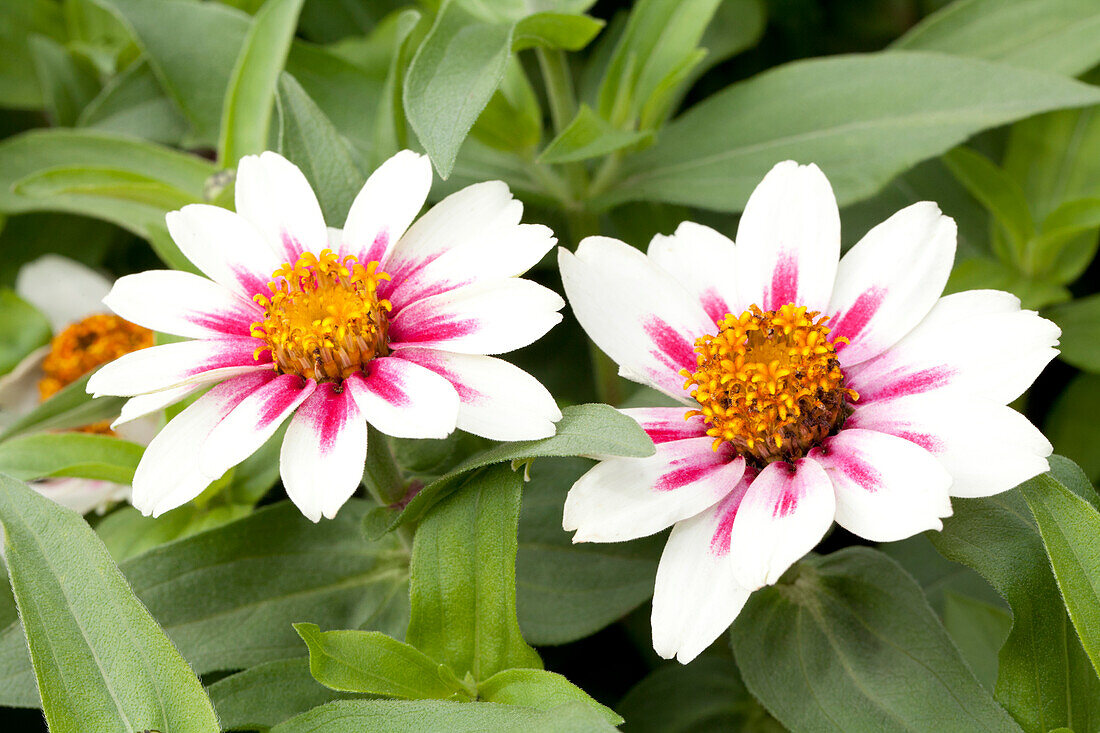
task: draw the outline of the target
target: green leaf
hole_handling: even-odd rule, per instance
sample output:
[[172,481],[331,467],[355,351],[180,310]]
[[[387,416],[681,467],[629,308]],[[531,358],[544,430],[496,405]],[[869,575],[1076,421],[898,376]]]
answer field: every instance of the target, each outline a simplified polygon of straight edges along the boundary
[[0,521],[3,525],[5,558],[27,639],[47,722],[53,732],[168,730],[219,731],[217,719],[197,677],[133,593],[99,540],[83,519],[8,477],[0,477]]
[[1090,374],[1080,374],[1073,378],[1057,398],[1046,419],[1043,430],[1053,444],[1056,452],[1067,457],[1081,466],[1092,482],[1100,482],[1100,452],[1095,449],[1100,443],[1100,421],[1095,420],[1100,411],[1100,375]]
[[74,54],[52,38],[36,35],[29,38],[29,46],[46,104],[46,109],[53,124],[66,127],[74,125],[84,107],[99,93],[99,85],[95,70],[87,61]]
[[293,626],[309,648],[311,675],[320,683],[335,690],[410,699],[447,699],[470,700],[463,692],[463,686],[450,670],[412,646],[375,631],[342,630],[322,632],[316,624],[298,623]]
[[628,126],[640,116],[643,108],[667,77],[683,67],[686,60],[695,56],[698,45],[719,4],[719,0],[640,0],[632,9],[625,29],[616,47],[598,92],[597,110],[601,116],[616,126]]
[[44,94],[37,77],[33,56],[29,47],[31,39],[36,35],[43,35],[59,41],[66,39],[66,32],[59,4],[50,0],[27,0],[23,2],[0,3],[0,47],[5,50],[0,56],[0,106],[7,108],[40,110],[44,104]]
[[144,451],[144,446],[111,436],[72,432],[62,433],[41,433],[15,437],[0,443],[0,471],[20,480],[29,480],[50,477],[75,477],[104,480],[126,485],[132,483],[134,471]]
[[998,671],[998,653],[1010,631],[1012,624],[1012,616],[1001,607],[949,591],[944,594],[945,604],[943,619],[945,627],[975,675],[987,690],[994,690]]
[[892,48],[934,51],[977,57],[1073,76],[1088,70],[1100,62],[1100,8],[1090,0],[958,0],[925,18],[894,43]]
[[353,699],[361,696],[337,692],[321,685],[310,674],[308,659],[299,657],[260,664],[222,679],[209,686],[207,690],[217,712],[223,730],[253,729],[266,730],[310,709],[338,699]]
[[42,313],[21,298],[12,289],[4,288],[0,290],[0,375],[7,375],[32,352],[50,342],[52,334],[50,323]]
[[391,14],[392,22],[384,29],[381,23],[371,38],[386,31],[385,41],[380,44],[385,51],[386,72],[376,115],[377,119],[372,134],[373,169],[400,150],[408,148],[408,127],[403,104],[403,80],[409,66],[421,25],[422,15],[419,11],[410,8]]
[[1100,293],[1053,307],[1045,314],[1062,329],[1059,355],[1062,360],[1085,371],[1100,372]]
[[964,147],[957,147],[943,156],[944,163],[960,183],[979,201],[987,208],[1009,237],[1010,250],[996,253],[1002,258],[1023,268],[1025,248],[1034,233],[1034,229],[1026,198],[1019,184],[982,154]]
[[523,18],[516,23],[512,40],[512,50],[517,51],[534,47],[572,51],[578,51],[588,45],[604,26],[604,21],[584,15],[547,12],[533,14]]
[[131,506],[120,507],[96,523],[95,530],[116,562],[122,562],[168,542],[205,531],[239,519],[251,513],[252,506],[236,504],[219,505],[211,508],[201,508],[191,504],[187,504],[160,518],[147,517]]
[[1087,198],[1068,201],[1051,212],[1042,223],[1041,232],[1028,247],[1037,272],[1046,274],[1057,282],[1070,283],[1085,271],[1095,255],[1100,241],[1096,235],[1100,225],[1100,198]]
[[952,596],[976,600],[985,604],[1007,609],[1007,605],[987,581],[972,568],[950,560],[938,553],[929,540],[927,534],[920,534],[901,541],[882,544],[879,549],[900,564],[921,586],[930,605],[942,619],[945,615],[948,598]]
[[627,543],[574,543],[561,527],[564,502],[569,488],[593,463],[583,459],[556,459],[539,462],[530,469],[531,481],[526,485],[520,518],[516,578],[518,618],[525,638],[536,645],[558,645],[584,638],[625,616],[652,596],[656,569],[665,538],[658,536]]
[[479,472],[463,489],[437,504],[416,529],[411,564],[411,615],[406,638],[411,645],[451,668],[459,677],[471,672],[475,681],[483,681],[502,670],[517,667],[542,668],[538,654],[524,641],[516,619],[515,563],[522,477],[503,465]]
[[[1043,733],[1060,726],[1089,728],[1087,720],[1100,720],[1100,682],[1092,670],[1066,614],[1044,547],[1028,508],[1018,490],[980,499],[952,499],[954,515],[944,521],[943,532],[926,534],[938,551],[947,558],[978,570],[1010,605],[1013,616],[1013,626],[999,653],[999,671],[994,696],[1028,733]],[[1052,459],[1052,466],[1058,468],[1062,465]]]
[[[121,180],[157,181],[170,189],[182,192],[192,201],[202,201],[205,183],[216,171],[211,163],[198,157],[125,136],[89,130],[57,130],[31,131],[0,141],[0,211],[11,213],[34,211],[57,211],[84,215],[112,222],[143,237],[147,236],[151,225],[162,225],[166,209],[161,205],[152,205],[134,195],[134,188],[119,184]],[[15,191],[15,183],[40,176],[49,182],[51,170],[64,169],[66,176],[78,175],[81,168],[107,174],[98,191],[87,178],[83,185],[92,187],[73,191],[59,190],[54,196],[38,189],[39,195],[31,196]]]
[[388,733],[447,733],[483,731],[498,733],[613,733],[616,729],[604,720],[600,713],[581,703],[572,703],[547,710],[488,702],[464,703],[442,701],[357,700],[334,702],[315,708],[272,729],[272,733],[310,733],[323,730],[327,733],[361,733],[365,731],[384,731]]
[[196,201],[194,196],[152,176],[128,170],[105,166],[73,166],[54,168],[32,174],[15,182],[12,186],[13,193],[33,199],[49,199],[68,196],[97,197],[143,205],[166,211],[177,209]]
[[441,9],[431,29],[413,58],[404,81],[404,108],[409,121],[442,178],[449,177],[460,146],[477,118],[500,84],[512,46],[512,26],[488,24],[476,19],[455,2],[447,2]]
[[1019,487],[1034,515],[1069,615],[1094,668],[1100,675],[1100,515],[1095,508],[1048,473],[1025,482]]
[[542,135],[543,115],[536,96],[517,57],[513,56],[508,62],[499,88],[493,95],[471,130],[471,136],[485,144],[501,150],[526,153],[539,144]]
[[278,105],[282,125],[279,148],[282,154],[301,168],[317,195],[326,221],[335,224],[344,222],[352,202],[366,179],[357,166],[347,144],[328,119],[291,75],[285,73],[279,78],[278,93]]
[[220,165],[233,168],[243,155],[260,153],[268,149],[267,142],[277,83],[286,61],[304,0],[267,0],[250,25],[231,75],[222,107],[221,131],[218,148]]
[[978,730],[1007,731],[1020,730],[975,679],[912,578],[884,554],[862,547],[850,547],[825,557],[809,556],[786,575],[788,582],[756,591],[740,614],[731,631],[734,652],[748,688],[786,727],[797,730],[877,731],[896,730]]
[[497,463],[522,461],[539,457],[589,455],[614,455],[642,457],[653,454],[654,450],[651,439],[640,429],[635,421],[607,405],[601,404],[565,406],[562,419],[557,423],[555,435],[544,439],[503,443],[465,461],[417,493],[401,511],[387,506],[374,511],[372,524],[386,532],[405,522],[417,520],[438,500],[458,487],[464,474],[476,469]]
[[610,725],[619,725],[624,719],[613,710],[597,702],[582,690],[560,674],[539,669],[509,669],[497,673],[478,685],[478,699],[487,701],[547,710],[573,702],[584,703],[602,715]]
[[[739,211],[756,185],[776,161],[786,158],[817,163],[828,176],[842,206],[873,194],[899,173],[924,159],[943,153],[976,132],[1051,109],[1082,106],[1100,102],[1100,89],[1059,76],[971,59],[916,52],[889,52],[822,58],[785,64],[727,88],[698,104],[663,129],[656,144],[626,160],[617,182],[596,202],[606,206],[628,200],[657,200],[725,211]],[[901,88],[896,80],[908,80]]]
[[90,373],[68,385],[29,412],[22,415],[7,426],[0,434],[1,441],[26,433],[82,427],[114,418],[118,416],[125,399],[120,397],[104,397],[93,399],[85,390]]
[[582,104],[576,116],[562,132],[551,141],[538,157],[539,162],[548,163],[562,163],[579,161],[601,156],[646,141],[652,137],[652,132],[620,130],[612,126],[586,105]]
[[187,131],[187,122],[173,102],[162,90],[155,74],[144,59],[131,64],[128,68],[108,82],[98,96],[84,108],[77,122],[76,126],[138,137],[154,142],[170,145],[179,145]]
[[[198,673],[241,668],[305,653],[301,642],[291,625],[305,618],[332,628],[368,628],[400,636],[407,617],[407,555],[394,537],[371,543],[363,541],[360,527],[368,502],[352,499],[334,520],[314,526],[289,502],[268,506],[234,522],[151,549],[120,564],[134,591]],[[26,706],[37,705],[33,677],[26,662],[26,648],[16,626],[0,632],[0,704]]]
[[649,674],[630,690],[617,706],[626,721],[626,730],[632,733],[691,733],[695,731],[743,731],[747,733],[779,733],[783,728],[767,714],[748,692],[732,659],[704,655],[687,665],[673,664],[660,667]]

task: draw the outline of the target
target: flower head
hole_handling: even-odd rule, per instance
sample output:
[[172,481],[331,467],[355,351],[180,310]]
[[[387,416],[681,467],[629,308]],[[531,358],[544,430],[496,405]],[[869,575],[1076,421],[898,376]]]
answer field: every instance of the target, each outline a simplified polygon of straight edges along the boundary
[[152,271],[120,278],[104,301],[115,313],[143,326],[189,339],[136,352],[102,368],[88,383],[92,393],[131,396],[119,421],[124,422],[210,388],[170,422],[150,444],[134,476],[134,505],[146,514],[159,515],[196,497],[207,485],[255,451],[289,419],[279,464],[288,495],[308,518],[332,517],[359,485],[366,454],[367,422],[392,437],[443,438],[457,427],[498,441],[549,437],[561,415],[549,393],[530,375],[493,355],[532,343],[560,320],[561,298],[546,288],[518,277],[541,259],[556,241],[547,227],[519,223],[523,209],[500,181],[474,185],[448,196],[413,224],[432,183],[428,159],[404,150],[376,169],[354,201],[343,230],[327,229],[317,199],[301,171],[276,153],[245,157],[238,166],[235,212],[208,205],[190,205],[167,216],[169,232],[180,249],[207,277],[177,271]]
[[1051,445],[1035,427],[1007,405],[1027,388],[1056,353],[1059,329],[1001,291],[971,291],[940,297],[954,263],[955,223],[930,202],[914,204],[875,227],[841,259],[839,213],[830,185],[818,168],[787,162],[775,166],[749,198],[734,242],[708,228],[685,221],[672,236],[657,236],[645,254],[617,240],[593,236],[559,257],[564,286],[576,317],[598,346],[620,364],[620,374],[665,392],[681,406],[627,409],[657,444],[654,457],[604,459],[575,483],[567,498],[562,525],[579,541],[621,542],[673,527],[657,572],[652,619],[654,648],[663,656],[689,662],[729,626],[753,590],[773,582],[818,543],[833,522],[871,541],[894,541],[941,526],[951,511],[950,498],[994,495],[1048,469]]
[[[51,342],[28,355],[9,373],[0,378],[0,424],[4,424],[32,410],[40,403],[96,368],[123,355],[153,345],[153,332],[106,312],[101,300],[111,288],[110,282],[98,273],[75,261],[56,255],[45,255],[23,266],[16,277],[16,293],[47,317],[54,334]],[[83,514],[94,510],[102,512],[115,503],[130,499],[131,487],[106,481],[77,478],[50,478],[32,482],[32,488],[61,505]],[[150,416],[122,427],[121,437],[146,444],[155,432],[157,417]],[[113,433],[107,421],[75,428],[80,432]]]

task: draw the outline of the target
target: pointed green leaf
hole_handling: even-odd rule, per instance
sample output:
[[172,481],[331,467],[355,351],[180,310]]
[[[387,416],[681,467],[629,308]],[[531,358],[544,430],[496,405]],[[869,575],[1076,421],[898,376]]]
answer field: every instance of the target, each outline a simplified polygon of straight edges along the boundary
[[449,666],[459,677],[471,672],[475,681],[483,681],[502,670],[517,667],[542,668],[538,654],[523,640],[516,618],[515,565],[522,476],[506,466],[496,466],[479,473],[464,488],[437,504],[416,529],[411,566],[411,616],[406,638],[409,643],[432,658]]
[[447,2],[441,9],[431,29],[413,58],[404,81],[404,108],[409,121],[442,178],[449,176],[459,149],[477,118],[500,84],[512,46],[512,24],[487,24],[473,17],[456,2]]
[[49,727],[55,733],[94,731],[129,733],[146,729],[204,731],[219,731],[214,710],[197,677],[135,595],[97,537],[80,516],[57,505],[17,481],[0,476],[0,520],[4,529],[5,559],[14,589]]
[[656,200],[724,211],[740,211],[754,187],[776,162],[787,158],[818,164],[828,177],[842,206],[872,195],[897,175],[922,160],[945,152],[976,132],[1052,109],[1077,107],[1100,103],[1100,89],[1065,77],[976,60],[937,54],[899,51],[874,54],[838,56],[788,63],[733,85],[699,103],[664,128],[655,145],[627,159],[617,181],[598,202],[607,205],[633,200]]
[[1056,452],[1074,461],[1081,466],[1088,478],[1094,482],[1100,482],[1100,452],[1095,449],[1100,443],[1100,422],[1095,417],[1100,414],[1100,374],[1078,374],[1068,384],[1057,398],[1046,419],[1043,430],[1053,444]]
[[298,623],[293,626],[309,648],[311,674],[317,681],[333,690],[411,699],[469,699],[463,692],[463,686],[448,669],[412,646],[376,631],[341,630],[322,632],[316,624]]
[[77,122],[77,126],[140,137],[150,141],[170,145],[179,145],[187,131],[187,122],[171,99],[165,94],[147,61],[140,60],[133,63],[106,84],[100,94],[85,107]]
[[84,107],[99,93],[99,84],[94,68],[85,60],[73,54],[64,46],[52,38],[36,35],[29,38],[29,44],[41,88],[45,98],[47,112],[53,124],[68,127],[74,125]]
[[513,33],[512,48],[515,51],[536,47],[577,51],[585,47],[600,31],[605,23],[601,20],[584,15],[547,12],[541,12],[526,16],[517,22]]
[[1100,674],[1100,512],[1049,474],[1044,474],[1022,484],[1019,488],[1029,505],[1035,518],[1067,609],[1081,642],[1098,674]]
[[576,116],[562,132],[549,143],[539,156],[539,161],[546,163],[562,163],[579,161],[601,156],[639,143],[653,137],[651,132],[621,130],[612,126],[586,105],[581,105]]
[[960,183],[979,201],[987,208],[1008,235],[1011,247],[1008,252],[997,254],[1021,267],[1030,264],[1023,261],[1025,246],[1032,236],[1034,229],[1026,198],[1018,183],[982,154],[964,147],[957,147],[943,156],[944,163]]
[[117,417],[125,399],[120,397],[103,397],[94,399],[87,393],[86,386],[90,373],[68,385],[32,410],[22,415],[6,426],[0,434],[0,441],[25,433],[81,427]]
[[1045,314],[1062,329],[1059,357],[1064,361],[1085,371],[1100,372],[1100,293],[1055,306]]
[[218,147],[220,164],[224,167],[233,167],[244,155],[260,153],[268,149],[268,133],[275,100],[276,85],[286,61],[304,0],[267,0],[253,19],[245,38],[231,75],[222,107],[221,133]]
[[539,669],[509,669],[497,673],[478,685],[478,700],[524,706],[546,710],[552,709],[560,705],[577,702],[587,705],[600,714],[610,725],[618,725],[624,721],[615,711],[597,702],[582,690],[560,674]]

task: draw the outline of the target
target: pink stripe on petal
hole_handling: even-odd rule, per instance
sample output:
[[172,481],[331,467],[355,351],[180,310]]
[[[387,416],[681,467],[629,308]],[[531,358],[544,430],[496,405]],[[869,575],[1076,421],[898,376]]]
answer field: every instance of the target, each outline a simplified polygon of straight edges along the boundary
[[337,440],[344,427],[352,416],[358,416],[358,410],[355,406],[350,393],[341,388],[338,392],[336,383],[328,382],[319,385],[314,394],[299,408],[298,413],[308,419],[316,432],[319,451],[322,455],[331,453],[337,444]]
[[232,267],[232,274],[245,292],[250,296],[258,294],[270,295],[270,290],[268,287],[269,280],[263,278],[259,274],[236,267]]
[[685,420],[686,407],[673,407],[671,408],[627,408],[620,411],[635,420],[655,444],[659,444],[686,439],[705,437],[707,426],[703,418],[699,414]]
[[669,491],[674,491],[701,480],[709,473],[722,468],[732,461],[739,458],[723,444],[718,452],[710,451],[703,453],[689,453],[673,460],[668,465],[669,470],[661,475],[654,484],[653,489],[660,492]]
[[387,229],[383,229],[378,232],[369,248],[364,252],[361,262],[365,265],[370,262],[375,261],[381,262],[386,253],[389,246],[390,238],[389,233]]
[[284,249],[285,256],[288,257],[288,262],[292,264],[305,252],[305,248],[297,238],[287,230],[283,230],[280,236]]
[[766,292],[766,296],[769,302],[763,307],[767,310],[774,310],[786,304],[797,304],[799,279],[798,259],[794,254],[787,252],[782,252],[777,260],[770,284]]
[[[882,304],[886,295],[886,289],[873,286],[858,296],[854,303],[847,311],[834,315],[829,324],[831,331],[830,337],[834,342],[839,336],[854,341],[871,320]],[[835,348],[838,353],[848,345],[846,342],[834,343]]]
[[685,368],[693,371],[697,364],[693,343],[663,320],[652,315],[644,325],[645,332],[653,341],[656,348],[649,353],[676,373]]
[[883,484],[883,477],[878,470],[859,455],[848,452],[834,451],[831,455],[830,465],[834,468],[841,471],[846,475],[856,484],[865,490],[872,493],[878,491]]
[[186,370],[182,376],[191,377],[211,370],[224,368],[253,366],[270,363],[270,351],[261,352],[257,360],[254,355],[256,347],[264,345],[262,341],[249,337],[235,337],[215,340],[218,349],[206,359]]
[[271,384],[266,387],[271,393],[269,398],[260,409],[256,426],[257,430],[261,430],[269,426],[274,422],[281,419],[285,411],[294,403],[302,398],[302,391],[310,387],[312,383],[297,375],[283,374],[274,378]]
[[390,334],[392,343],[403,343],[408,344],[441,341],[455,339],[472,334],[478,330],[479,321],[472,318],[461,319],[445,313],[431,316],[410,326],[393,323]]
[[708,289],[701,294],[700,299],[701,304],[708,317],[717,323],[730,313],[730,309],[724,298],[713,289]]
[[399,368],[400,364],[398,360],[390,361],[376,359],[369,364],[363,383],[367,390],[393,405],[403,407],[411,405],[411,399],[405,390],[403,379]]
[[710,542],[710,550],[713,555],[721,557],[728,554],[730,546],[730,540],[733,524],[736,517],[738,508],[756,473],[755,469],[746,466],[745,474],[735,489],[722,500],[715,509],[719,516],[719,521]]
[[393,355],[397,358],[401,358],[420,365],[432,371],[450,382],[457,392],[462,403],[467,404],[474,404],[482,401],[488,396],[463,382],[461,378],[447,367],[441,359],[435,357],[434,352],[426,349],[409,350],[403,349]]
[[[858,384],[854,387],[860,396],[860,401],[885,400],[929,391],[948,384],[955,373],[951,368],[941,365],[895,376],[891,374],[876,380],[875,384]],[[854,382],[858,383],[858,377]]]

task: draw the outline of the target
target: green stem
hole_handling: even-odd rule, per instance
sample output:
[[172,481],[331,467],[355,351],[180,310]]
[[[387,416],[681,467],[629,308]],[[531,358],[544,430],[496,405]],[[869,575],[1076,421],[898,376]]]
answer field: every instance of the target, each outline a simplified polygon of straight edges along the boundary
[[401,501],[405,496],[407,486],[399,466],[393,455],[387,437],[368,423],[367,457],[364,473],[364,483],[372,497],[381,505],[388,506]]
[[[564,51],[535,48],[536,54],[543,78],[555,133],[559,134],[567,127],[577,114],[577,107],[571,71]],[[582,163],[577,162],[562,165],[563,170],[572,192],[572,199],[575,203],[580,201],[587,188],[587,173]]]
[[589,341],[589,350],[597,394],[600,401],[613,406],[617,405],[623,400],[623,379],[619,377],[617,364],[593,343]]

